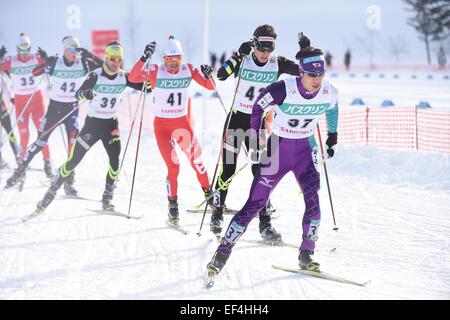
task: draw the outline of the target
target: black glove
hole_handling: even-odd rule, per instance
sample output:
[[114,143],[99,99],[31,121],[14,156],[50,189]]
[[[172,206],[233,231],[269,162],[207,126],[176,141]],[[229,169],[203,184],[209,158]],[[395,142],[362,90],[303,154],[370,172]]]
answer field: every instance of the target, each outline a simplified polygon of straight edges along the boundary
[[328,137],[326,141],[326,145],[328,146],[327,151],[328,157],[330,158],[334,156],[334,151],[335,153],[334,147],[337,143],[337,131],[336,133],[332,133],[328,132]]
[[298,42],[300,49],[309,47],[311,46],[310,41],[310,39],[301,32],[298,35]]
[[205,78],[208,79],[211,74],[213,70],[211,66],[204,64],[200,65],[201,71]]
[[15,105],[15,98],[11,98],[10,100],[13,105]]
[[240,56],[245,55],[249,55],[252,49],[253,44],[252,41],[248,41],[243,43],[242,43],[238,50]]
[[0,49],[0,60],[3,59],[7,51],[5,47],[6,46],[2,46]]
[[48,59],[48,55],[47,55],[46,51],[45,51],[40,47],[39,46],[37,52],[40,57],[44,60],[47,60]]
[[91,100],[94,98],[94,94],[92,89],[88,89],[80,92],[79,99],[80,101]]
[[89,58],[91,59],[93,58],[93,54],[86,49],[84,48],[76,48],[76,51],[79,52],[80,52],[82,58],[85,59]]
[[151,59],[152,56],[155,51],[155,50],[157,43],[154,41],[153,41],[146,45],[146,46],[144,50],[144,55],[143,55],[145,59]]

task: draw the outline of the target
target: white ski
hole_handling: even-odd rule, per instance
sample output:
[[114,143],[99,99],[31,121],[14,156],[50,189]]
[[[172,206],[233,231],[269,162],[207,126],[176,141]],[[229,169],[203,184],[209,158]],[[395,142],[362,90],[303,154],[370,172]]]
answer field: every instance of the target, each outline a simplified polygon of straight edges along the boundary
[[279,270],[311,276],[320,278],[333,281],[349,284],[360,286],[366,286],[369,282],[370,284],[370,280],[365,282],[358,282],[337,276],[326,272],[320,271],[315,271],[305,270],[298,268],[281,267],[281,266],[272,265],[273,268]]
[[189,231],[185,230],[182,226],[177,223],[174,223],[176,224],[170,222],[166,220],[166,224],[172,228],[180,232],[185,235],[189,234]]
[[116,216],[118,217],[122,217],[130,219],[140,219],[144,216],[143,215],[137,216],[130,215],[120,212],[113,210],[94,209],[87,209],[90,211],[106,215]]
[[22,222],[24,223],[31,219],[39,216],[43,214],[44,212],[44,210],[38,208],[30,214],[25,216],[22,218]]

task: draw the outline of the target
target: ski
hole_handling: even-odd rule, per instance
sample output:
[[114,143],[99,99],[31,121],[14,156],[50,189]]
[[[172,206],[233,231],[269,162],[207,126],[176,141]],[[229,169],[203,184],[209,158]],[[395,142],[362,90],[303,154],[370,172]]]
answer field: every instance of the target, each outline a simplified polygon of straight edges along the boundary
[[263,245],[267,246],[276,247],[289,247],[294,248],[298,250],[299,249],[299,245],[298,245],[291,243],[286,242],[282,240],[281,241],[277,241],[257,240],[253,240],[241,239],[241,241],[249,243],[254,243]]
[[24,223],[31,219],[41,215],[45,212],[44,211],[43,209],[36,208],[31,214],[27,215],[22,218],[22,222]]
[[185,235],[186,235],[190,232],[186,230],[180,225],[178,224],[180,223],[172,223],[168,221],[166,221],[166,223],[169,227],[173,228],[173,229],[178,231]]
[[[229,209],[225,209],[223,212],[224,215],[235,215],[240,210]],[[204,213],[204,209],[187,209],[186,212],[193,213],[198,213],[202,214]],[[279,214],[275,214],[275,210],[274,213],[271,214],[271,218],[272,220],[276,220],[280,216]],[[208,214],[212,214],[212,209],[210,209],[208,208],[206,212]]]
[[281,266],[272,265],[272,268],[283,271],[301,274],[320,278],[332,281],[360,286],[366,286],[369,282],[370,284],[370,280],[365,282],[358,282],[337,276],[326,272],[320,271],[315,271],[305,270],[298,268],[281,267]]
[[[60,198],[61,200],[65,199],[69,199],[82,200],[96,202],[100,202],[100,200],[97,200],[81,196],[77,195],[61,195],[57,197],[58,201]],[[106,211],[108,211],[107,209]]]
[[129,219],[135,219],[137,220],[142,218],[143,216],[144,215],[136,216],[130,215],[120,212],[113,210],[94,209],[87,209],[90,211],[106,215],[116,216],[119,217],[123,217]]
[[[237,210],[230,209],[226,209],[222,212],[225,214],[229,215],[233,215],[237,213],[239,211]],[[188,209],[187,212],[192,213],[199,213],[203,214],[204,210],[205,209]],[[212,209],[207,209],[206,213],[210,214],[212,213]]]
[[211,289],[214,285],[215,278],[217,277],[217,274],[207,269],[206,271],[205,280],[205,288],[207,289]]

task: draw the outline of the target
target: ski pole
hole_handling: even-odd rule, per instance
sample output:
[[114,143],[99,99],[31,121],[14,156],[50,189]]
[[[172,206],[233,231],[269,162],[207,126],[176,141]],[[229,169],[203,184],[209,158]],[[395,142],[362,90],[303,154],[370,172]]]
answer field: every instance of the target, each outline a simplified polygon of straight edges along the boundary
[[225,190],[231,182],[233,178],[243,170],[249,163],[247,162],[242,166],[229,178],[218,188],[216,189],[209,195],[200,203],[199,204],[194,206],[197,210],[199,208],[217,193],[220,191]]
[[121,173],[125,158],[129,144],[134,127],[135,121],[136,120],[139,109],[139,107],[141,103],[141,99],[143,98],[143,94],[145,89],[146,84],[144,83],[139,96],[138,101],[137,107],[134,114],[130,128],[127,140],[121,162],[120,163],[119,170],[117,175],[115,181],[117,181],[120,174]]
[[[128,217],[130,217],[131,208],[133,195],[135,178],[137,166],[138,157],[140,144],[142,128],[143,119],[145,102],[146,98],[146,94],[144,94],[142,101],[143,99],[143,101],[141,109],[141,114],[140,121],[137,144],[135,161],[133,173],[131,190],[128,211]],[[143,89],[144,89],[148,81],[149,73],[150,71],[147,65],[146,81],[143,84]],[[149,59],[147,59],[148,63]]]
[[324,152],[322,142],[320,131],[319,124],[317,124],[317,127],[319,142],[321,150],[323,164],[326,180],[328,192],[330,203],[332,214],[333,218],[334,226],[333,230],[336,231],[339,229],[336,225],[336,221],[335,216],[333,204],[331,194],[329,181],[326,164]]
[[[241,78],[244,67],[244,60],[242,60],[242,65],[240,71],[239,69],[239,74],[234,94],[231,106],[228,112],[227,121],[222,134],[221,145],[219,155],[216,164],[209,192],[211,191],[214,185],[219,165],[222,154],[223,148],[225,143],[225,139],[231,119],[234,104]],[[197,233],[198,236],[201,236],[201,231],[204,221],[206,214],[208,204],[206,202],[203,214],[199,230]],[[224,110],[226,110],[225,106],[223,105]],[[203,200],[202,204],[205,203]],[[223,102],[221,99],[219,101]],[[216,92],[217,94],[217,89]],[[211,198],[210,196],[209,199]]]

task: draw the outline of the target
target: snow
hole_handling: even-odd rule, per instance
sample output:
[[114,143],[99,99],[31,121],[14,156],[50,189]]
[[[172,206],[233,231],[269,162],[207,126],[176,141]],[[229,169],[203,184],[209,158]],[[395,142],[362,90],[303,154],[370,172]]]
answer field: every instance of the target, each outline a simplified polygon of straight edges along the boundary
[[[46,191],[41,182],[45,179],[42,171],[28,170],[24,191],[0,190],[0,299],[169,299],[180,300],[229,299],[450,299],[450,175],[449,155],[433,153],[401,151],[354,145],[339,145],[335,158],[328,160],[327,164],[338,230],[334,231],[325,179],[323,174],[321,193],[322,222],[315,257],[325,271],[358,281],[372,280],[368,287],[359,287],[273,270],[271,264],[296,267],[298,250],[291,247],[272,247],[261,244],[258,229],[258,219],[254,220],[235,247],[229,260],[212,289],[206,290],[203,285],[204,271],[217,246],[208,230],[209,216],[205,219],[201,236],[197,236],[203,215],[184,211],[202,201],[203,194],[187,161],[180,152],[179,198],[182,225],[191,232],[183,235],[167,226],[165,183],[166,168],[159,154],[152,130],[145,130],[142,138],[131,213],[135,215],[144,214],[141,220],[130,220],[120,217],[99,214],[89,209],[99,209],[107,167],[107,158],[101,144],[97,144],[88,153],[76,171],[76,186],[80,194],[93,200],[62,199],[63,190],[42,216],[22,224],[21,218],[33,210]],[[273,192],[272,201],[281,217],[272,222],[287,243],[299,245],[301,240],[301,218],[305,207],[293,175],[288,175]],[[218,100],[214,98],[203,99],[192,99],[198,137],[203,137],[204,156],[211,178],[219,149],[220,135],[225,116]],[[136,125],[114,200],[118,211],[127,212],[137,138]],[[228,207],[240,210],[246,199],[252,178],[250,170],[245,170],[233,180],[228,198]],[[374,84],[375,78],[358,82],[357,93],[368,92],[382,100],[389,93],[377,89],[391,90],[381,82]],[[62,164],[66,156],[60,133],[56,130],[49,141],[55,166]],[[448,86],[437,89],[429,79],[429,98],[443,106],[450,106]],[[409,99],[414,100],[407,85],[400,85],[395,89],[399,103],[409,104]],[[233,95],[233,82],[218,85],[226,105],[230,106]],[[124,148],[128,132],[128,107],[124,103],[121,129]],[[334,80],[338,86],[345,88],[352,80],[341,77]],[[9,146],[5,145],[3,155],[9,163],[13,163]],[[31,164],[31,168],[41,168],[43,164],[39,154]],[[10,169],[1,171],[1,185],[11,173]],[[147,114],[144,120],[145,128],[151,128],[152,116]],[[352,92],[344,90],[342,100],[349,99]],[[226,226],[232,216],[224,216]],[[133,94],[130,101],[136,101],[138,94]],[[242,155],[238,167],[246,162]],[[202,111],[207,110],[204,123]]]

